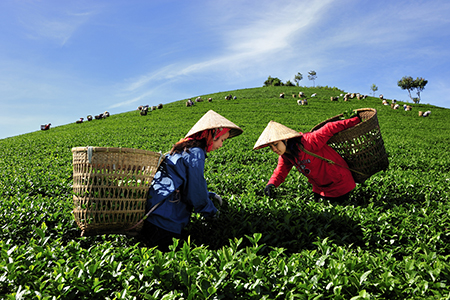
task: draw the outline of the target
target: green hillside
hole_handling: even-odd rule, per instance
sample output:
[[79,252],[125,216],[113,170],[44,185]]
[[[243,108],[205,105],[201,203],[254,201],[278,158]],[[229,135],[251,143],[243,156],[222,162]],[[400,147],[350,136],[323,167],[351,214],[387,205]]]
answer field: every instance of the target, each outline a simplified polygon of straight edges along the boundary
[[[143,116],[136,110],[80,124],[71,124],[0,140],[0,251],[0,298],[13,299],[450,299],[450,218],[450,110],[423,104],[412,104],[412,112],[401,109],[396,110],[382,104],[380,98],[368,97],[362,100],[330,101],[330,97],[349,92],[327,87],[261,87],[201,95],[204,100],[212,98],[212,102],[205,101],[186,108],[186,99],[170,103]],[[176,249],[168,253],[140,247],[136,239],[120,235],[109,235],[82,237],[72,215],[72,147],[87,146],[124,147],[167,152],[210,108],[243,128],[244,134],[225,142],[224,147],[209,154],[204,171],[209,190],[218,193],[226,201],[218,221],[210,224],[195,214]],[[389,169],[373,176],[363,184],[358,185],[347,203],[317,202],[313,200],[312,187],[295,169],[277,190],[274,199],[264,196],[262,191],[276,166],[277,156],[268,149],[252,151],[254,144],[271,119],[299,131],[306,132],[322,121],[348,110],[368,107],[377,109],[379,122],[390,164]],[[308,105],[297,105],[297,94],[302,90],[308,97]],[[418,111],[432,111],[430,117],[418,117]],[[236,100],[224,100],[228,94],[236,96]],[[286,96],[280,100],[279,95],[284,92]]]

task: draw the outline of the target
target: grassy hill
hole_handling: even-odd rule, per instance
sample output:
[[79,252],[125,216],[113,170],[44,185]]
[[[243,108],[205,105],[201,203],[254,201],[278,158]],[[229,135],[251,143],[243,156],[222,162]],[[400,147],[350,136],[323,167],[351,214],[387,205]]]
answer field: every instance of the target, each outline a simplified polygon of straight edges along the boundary
[[[167,104],[143,117],[133,111],[79,124],[71,124],[0,140],[0,238],[0,298],[75,299],[297,299],[397,299],[450,298],[449,232],[450,192],[450,110],[427,105],[413,104],[413,111],[395,110],[383,105],[379,98],[332,102],[329,98],[349,91],[325,87],[261,87],[203,95],[202,99],[213,98],[212,102],[201,102],[192,107],[185,107],[186,99]],[[209,154],[204,171],[209,190],[216,192],[226,200],[220,220],[214,223],[207,223],[199,216],[195,215],[176,249],[169,253],[139,247],[135,239],[119,235],[82,237],[72,215],[72,147],[84,146],[125,147],[167,152],[210,108],[242,127],[243,135],[225,142],[224,147]],[[322,121],[348,110],[366,107],[376,108],[390,164],[389,170],[378,173],[356,188],[347,203],[314,202],[309,182],[294,169],[278,189],[274,199],[263,196],[262,191],[276,166],[277,156],[266,149],[252,151],[254,144],[269,121],[273,120],[299,131],[306,132]],[[304,91],[310,100],[308,106],[299,106],[291,95]],[[430,118],[418,117],[418,111],[432,111]],[[227,94],[235,95],[237,100],[224,100]],[[285,100],[278,97],[283,91],[286,95]]]

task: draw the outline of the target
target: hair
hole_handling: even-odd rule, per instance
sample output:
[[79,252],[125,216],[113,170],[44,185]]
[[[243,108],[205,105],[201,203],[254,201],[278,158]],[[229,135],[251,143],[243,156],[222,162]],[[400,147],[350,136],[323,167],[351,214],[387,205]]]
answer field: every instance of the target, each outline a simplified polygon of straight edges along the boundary
[[171,155],[175,153],[189,152],[189,149],[195,147],[206,149],[207,152],[211,151],[212,145],[213,147],[213,142],[217,140],[222,134],[229,132],[229,128],[220,129],[216,128],[211,129],[207,129],[196,133],[187,138],[183,138],[174,145],[169,153]]
[[299,150],[297,145],[300,144],[301,144],[301,137],[295,137],[297,138],[292,138],[287,140],[286,147],[290,153],[294,156],[298,156]]
[[169,153],[171,155],[175,153],[189,152],[190,147],[191,148],[198,147],[204,149],[206,148],[207,144],[206,138],[204,138],[199,140],[193,139],[188,139],[190,140],[183,139],[178,142],[174,145]]

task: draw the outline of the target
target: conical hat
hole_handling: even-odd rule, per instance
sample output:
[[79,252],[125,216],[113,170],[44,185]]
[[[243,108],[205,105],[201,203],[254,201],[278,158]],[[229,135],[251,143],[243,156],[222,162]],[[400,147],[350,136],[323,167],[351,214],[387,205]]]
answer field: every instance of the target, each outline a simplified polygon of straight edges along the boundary
[[243,131],[242,129],[227,119],[210,109],[190,130],[185,137],[186,138],[194,134],[208,129],[221,128],[230,128],[229,134],[229,138],[234,137],[241,134]]
[[256,150],[268,146],[268,144],[278,141],[284,140],[301,136],[301,134],[296,131],[289,128],[281,124],[271,120],[260,136],[257,141],[253,149]]

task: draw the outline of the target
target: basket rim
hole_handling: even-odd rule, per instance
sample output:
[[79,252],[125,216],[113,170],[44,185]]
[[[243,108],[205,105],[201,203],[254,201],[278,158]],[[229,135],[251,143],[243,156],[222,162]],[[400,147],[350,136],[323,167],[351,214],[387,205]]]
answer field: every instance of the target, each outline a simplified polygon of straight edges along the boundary
[[[325,120],[318,124],[313,127],[310,131],[311,132],[315,131],[319,129],[327,123],[334,120],[335,119],[340,117],[343,116],[343,113],[341,113]],[[373,114],[369,119],[366,120],[369,120],[377,116],[377,110],[373,108],[358,108],[360,109],[355,109],[355,111],[370,111],[374,112],[374,116]],[[361,122],[352,127],[356,127],[363,126],[361,125],[365,122]],[[345,131],[352,128],[347,128]],[[338,135],[340,133],[339,131]]]
[[[139,154],[156,155],[160,156],[162,152],[157,152],[148,150],[132,148],[120,147],[92,147],[92,151],[95,152],[117,153],[132,153]],[[89,147],[90,146],[87,146],[83,147],[74,147],[70,150],[74,153],[77,152],[87,152]]]

